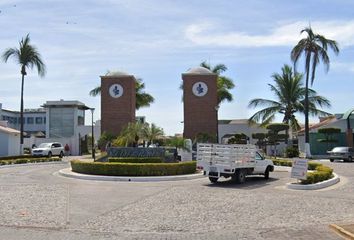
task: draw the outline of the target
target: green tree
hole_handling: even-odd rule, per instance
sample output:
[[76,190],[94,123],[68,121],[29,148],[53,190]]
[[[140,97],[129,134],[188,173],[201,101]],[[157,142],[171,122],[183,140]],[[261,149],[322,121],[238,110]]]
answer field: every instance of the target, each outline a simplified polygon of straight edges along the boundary
[[312,115],[316,115],[325,116],[330,114],[324,111],[318,109],[318,107],[330,107],[330,101],[324,97],[317,95],[316,91],[310,89],[306,90],[303,86],[302,79],[302,74],[298,73],[293,73],[292,68],[285,64],[282,69],[282,74],[274,73],[272,77],[275,83],[274,85],[268,84],[271,90],[274,94],[277,100],[271,100],[259,98],[253,99],[249,102],[249,107],[255,108],[261,106],[266,106],[257,112],[249,118],[249,123],[260,122],[262,126],[266,126],[274,120],[276,113],[284,114],[282,122],[288,124],[295,131],[299,130],[300,127],[294,113],[304,113],[304,101],[305,93],[309,92],[309,110]]
[[[151,95],[145,92],[144,93],[145,86],[145,82],[144,84],[141,78],[137,78],[135,83],[136,89],[136,110],[137,110],[143,107],[149,107],[154,101],[154,97]],[[94,97],[101,94],[101,86],[97,86],[96,88],[92,89],[88,94]],[[106,75],[110,73],[109,71]]]
[[[315,74],[317,65],[322,61],[325,66],[326,71],[329,71],[330,61],[329,57],[327,53],[328,48],[332,49],[335,54],[339,53],[338,45],[336,41],[328,39],[321,35],[314,33],[310,26],[302,30],[300,34],[305,33],[308,35],[299,41],[296,46],[292,49],[291,54],[291,59],[294,63],[295,68],[302,55],[306,56],[305,57],[305,72],[306,76],[305,89],[304,110],[305,118],[305,143],[309,151],[309,123],[310,103],[309,78],[311,74],[311,85],[312,87],[315,78]],[[306,155],[309,153],[306,151]]]
[[248,136],[246,134],[242,133],[236,133],[235,135],[228,140],[228,144],[247,144]]
[[[221,75],[223,72],[227,71],[227,67],[223,64],[218,64],[214,66],[212,66],[204,61],[200,65],[200,66],[208,69],[212,72],[216,74],[217,74],[218,78],[217,79],[217,103],[219,106],[222,102],[226,101],[229,102],[233,101],[233,96],[230,90],[232,90],[235,86],[232,79]],[[180,87],[183,91],[183,82]]]
[[289,129],[289,125],[284,123],[271,123],[273,124],[268,124],[266,128],[269,130],[268,135],[268,140],[269,144],[273,144],[274,146],[274,155],[276,158],[277,154],[276,145],[277,145],[279,141],[286,141],[288,137],[288,135],[287,133],[283,134],[279,134],[279,132],[284,131],[288,132],[286,131]]
[[147,124],[146,124],[142,130],[143,132],[143,137],[148,141],[148,145],[153,144],[155,140],[156,140],[164,135],[164,132],[162,128],[158,127],[153,123],[151,125]]
[[263,149],[263,151],[265,146],[267,135],[266,133],[253,133],[252,136],[252,138],[257,140],[256,145],[260,148],[258,149]]
[[138,146],[139,142],[139,140],[143,140],[144,136],[143,132],[146,125],[145,123],[137,122],[132,122],[127,124],[127,126],[123,128],[119,136],[113,141],[113,145],[116,146],[124,146],[128,147],[129,146],[134,147]]
[[44,77],[46,72],[46,67],[44,63],[40,54],[35,46],[30,43],[30,38],[28,33],[24,39],[23,37],[19,43],[19,48],[13,47],[15,48],[10,48],[6,49],[2,55],[3,62],[7,62],[10,57],[14,58],[15,61],[20,65],[22,78],[21,81],[21,103],[20,116],[21,120],[20,127],[20,136],[21,152],[22,154],[23,140],[23,123],[24,125],[23,116],[24,102],[23,98],[24,88],[24,83],[25,75],[27,75],[27,68],[33,69],[34,66],[37,70],[39,77]]

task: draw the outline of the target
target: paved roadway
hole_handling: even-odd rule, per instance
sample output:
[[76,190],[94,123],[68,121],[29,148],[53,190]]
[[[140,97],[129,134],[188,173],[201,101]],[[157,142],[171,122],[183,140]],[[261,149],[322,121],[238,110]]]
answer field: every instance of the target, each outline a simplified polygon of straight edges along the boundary
[[55,174],[59,170],[68,167],[68,163],[28,166],[19,166],[11,168],[0,168],[0,239],[13,240],[23,239],[27,240],[62,239],[74,240],[87,239],[184,239],[317,239],[342,239],[328,228],[329,223],[354,223],[354,163],[327,162],[342,178],[342,182],[325,190],[307,191],[286,190],[283,185],[290,181],[288,172],[276,172],[271,174],[271,179],[267,181],[260,177],[249,177],[246,184],[240,185],[226,181],[212,186],[206,178],[184,181],[149,183],[121,182],[107,182],[80,180],[62,177]]

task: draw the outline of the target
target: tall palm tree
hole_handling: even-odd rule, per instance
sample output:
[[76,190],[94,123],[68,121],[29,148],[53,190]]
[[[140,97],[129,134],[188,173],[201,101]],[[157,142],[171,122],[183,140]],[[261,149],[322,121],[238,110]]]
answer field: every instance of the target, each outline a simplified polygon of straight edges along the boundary
[[[143,83],[141,78],[137,78],[136,81],[136,108],[137,110],[143,107],[149,107],[151,103],[155,102],[154,101],[154,97],[144,91],[145,87],[145,83]],[[89,93],[89,95],[94,96],[94,97],[101,94],[101,86],[97,86],[96,88],[92,89]]]
[[305,107],[304,111],[305,115],[305,138],[306,150],[306,154],[308,154],[309,149],[309,128],[310,96],[309,87],[308,89],[310,75],[311,73],[311,87],[314,81],[316,69],[317,65],[322,61],[327,71],[329,70],[330,62],[329,57],[327,53],[328,47],[337,55],[339,51],[338,45],[336,41],[328,39],[321,35],[316,34],[312,31],[311,26],[302,30],[299,34],[305,33],[308,35],[299,41],[296,46],[292,49],[291,54],[291,59],[294,63],[295,68],[301,56],[304,55],[305,57],[305,72],[306,76],[305,89]]
[[200,64],[200,66],[208,69],[212,72],[218,75],[217,82],[217,89],[218,105],[225,101],[229,102],[233,101],[233,97],[231,93],[229,91],[235,87],[233,80],[227,77],[220,75],[224,72],[227,71],[227,67],[223,64],[218,64],[214,66],[212,66],[205,61]]
[[119,136],[113,141],[113,145],[116,146],[130,146],[135,147],[139,144],[139,140],[144,139],[143,130],[145,128],[145,124],[138,121],[136,122],[131,122],[126,125],[122,130]]
[[[218,75],[217,82],[217,103],[219,106],[222,102],[226,101],[229,102],[233,101],[233,97],[231,93],[230,94],[230,90],[234,88],[235,86],[232,79],[229,78],[224,76],[220,75],[227,70],[227,67],[223,64],[218,64],[212,67],[212,66],[204,61],[200,65],[200,66],[208,69],[212,72]],[[183,91],[183,82],[182,82],[179,88]],[[182,96],[182,100],[183,102],[183,98]]]
[[295,131],[299,130],[300,127],[294,113],[305,113],[304,102],[304,98],[307,91],[309,94],[309,112],[313,115],[325,116],[330,114],[317,108],[318,107],[330,107],[330,101],[324,97],[317,95],[316,91],[310,89],[306,90],[303,86],[302,79],[303,74],[297,73],[293,73],[292,68],[286,64],[282,68],[282,74],[274,73],[272,77],[275,83],[274,85],[268,84],[271,91],[275,94],[276,100],[271,100],[259,98],[253,99],[249,102],[249,107],[255,108],[259,106],[265,106],[265,108],[257,112],[249,118],[249,122],[260,122],[261,126],[265,126],[274,120],[276,114],[280,113],[284,115],[283,122],[289,125]]
[[11,56],[16,62],[20,65],[22,78],[21,81],[21,100],[20,117],[21,121],[20,126],[20,149],[22,155],[23,139],[23,133],[24,131],[23,127],[24,123],[23,118],[24,100],[23,102],[24,83],[25,75],[27,75],[27,68],[33,69],[34,66],[37,70],[39,77],[44,77],[46,72],[46,68],[44,63],[40,54],[35,46],[30,44],[30,38],[28,33],[24,39],[23,37],[19,43],[19,48],[13,47],[15,48],[10,48],[6,49],[2,55],[2,60],[6,63]]

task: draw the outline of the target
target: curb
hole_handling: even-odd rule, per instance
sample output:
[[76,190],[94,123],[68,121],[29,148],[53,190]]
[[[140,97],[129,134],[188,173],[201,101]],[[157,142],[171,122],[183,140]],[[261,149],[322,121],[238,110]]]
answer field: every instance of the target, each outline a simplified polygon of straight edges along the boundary
[[319,183],[303,185],[301,184],[287,183],[286,186],[288,189],[299,190],[315,190],[325,188],[333,185],[339,182],[340,180],[339,176],[335,173],[333,173],[334,177],[325,181],[319,182]]
[[183,175],[165,176],[140,177],[118,176],[113,176],[93,175],[76,173],[71,171],[71,168],[66,168],[58,171],[59,175],[66,177],[84,180],[89,180],[108,181],[112,181],[133,182],[152,182],[169,181],[190,180],[204,177],[202,173],[194,174]]
[[336,232],[342,236],[343,236],[348,239],[354,240],[354,234],[335,224],[330,224],[329,227]]

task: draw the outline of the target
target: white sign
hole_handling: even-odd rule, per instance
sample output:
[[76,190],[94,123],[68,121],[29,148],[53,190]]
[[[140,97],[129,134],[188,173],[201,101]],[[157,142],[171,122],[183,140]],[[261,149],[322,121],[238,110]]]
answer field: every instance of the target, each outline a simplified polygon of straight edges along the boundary
[[307,176],[308,164],[308,160],[306,159],[295,159],[293,162],[292,168],[291,171],[291,178],[294,178],[306,180]]
[[122,96],[123,94],[123,87],[119,84],[114,84],[110,86],[109,91],[110,96],[114,98],[118,98]]
[[192,90],[193,94],[196,96],[201,97],[207,94],[208,90],[208,89],[207,85],[203,82],[197,82],[193,85]]

